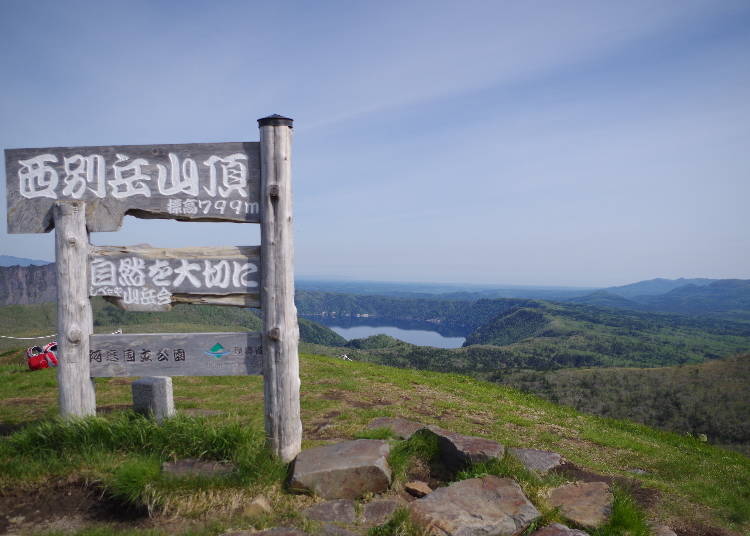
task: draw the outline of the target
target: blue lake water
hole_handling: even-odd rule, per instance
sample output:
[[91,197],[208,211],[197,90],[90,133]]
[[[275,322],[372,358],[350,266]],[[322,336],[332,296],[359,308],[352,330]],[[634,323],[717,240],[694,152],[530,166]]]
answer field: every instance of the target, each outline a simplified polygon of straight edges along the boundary
[[464,337],[445,336],[435,331],[424,329],[407,329],[400,327],[389,325],[378,326],[376,325],[355,325],[349,322],[347,326],[335,325],[335,320],[325,323],[329,328],[348,340],[363,338],[379,334],[384,334],[409,343],[422,346],[430,346],[442,348],[454,348],[461,347],[465,340]]

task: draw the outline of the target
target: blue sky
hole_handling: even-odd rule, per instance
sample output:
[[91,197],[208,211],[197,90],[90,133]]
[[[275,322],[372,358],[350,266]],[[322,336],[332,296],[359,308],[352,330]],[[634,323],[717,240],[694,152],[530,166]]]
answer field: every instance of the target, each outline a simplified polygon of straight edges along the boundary
[[[257,140],[256,118],[277,112],[295,118],[294,161],[297,276],[357,279],[588,286],[619,284],[655,277],[750,277],[750,3],[743,1],[693,1],[293,2],[109,2],[53,2],[4,0],[0,5],[0,148]],[[258,244],[258,226],[126,219],[121,232],[92,234],[93,243],[113,245],[147,243],[157,246]],[[0,253],[49,260],[53,255],[53,235],[7,235],[1,223]]]

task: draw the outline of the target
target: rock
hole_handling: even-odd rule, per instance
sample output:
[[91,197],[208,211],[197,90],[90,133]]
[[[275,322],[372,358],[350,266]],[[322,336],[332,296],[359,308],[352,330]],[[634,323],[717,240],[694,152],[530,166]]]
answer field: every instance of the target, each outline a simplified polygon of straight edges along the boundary
[[385,428],[390,429],[394,436],[401,439],[408,439],[417,431],[425,427],[423,426],[425,425],[398,417],[381,417],[373,419],[369,424],[367,428],[372,429]]
[[324,524],[321,528],[320,534],[324,536],[360,536],[359,534],[333,524]]
[[508,453],[512,456],[520,461],[528,470],[533,471],[542,475],[555,468],[561,466],[564,462],[562,456],[554,452],[525,448],[509,448]]
[[651,524],[650,526],[653,536],[677,536],[675,532],[669,527],[665,525]]
[[204,461],[192,458],[188,458],[171,462],[164,462],[162,465],[162,471],[167,474],[178,477],[193,476],[207,477],[224,476],[229,474],[235,470],[235,466],[232,463],[212,461]]
[[353,501],[340,499],[325,502],[314,505],[302,511],[302,515],[307,518],[316,521],[323,522],[346,523],[354,523],[356,519],[355,503]]
[[420,498],[425,496],[432,492],[432,490],[427,483],[420,481],[412,481],[404,484],[404,489],[411,495],[415,497]]
[[369,526],[380,525],[388,521],[398,509],[402,506],[401,502],[393,500],[376,500],[365,504],[362,513],[362,523]]
[[388,490],[391,480],[391,471],[386,459],[390,449],[388,441],[363,439],[343,442],[304,450],[297,456],[289,486],[294,491],[311,491],[326,499],[357,499],[369,492],[378,493]]
[[558,523],[554,523],[532,533],[531,536],[589,536],[588,533],[578,530],[569,528]]
[[608,485],[603,482],[578,482],[580,483],[567,484],[551,490],[549,494],[549,501],[552,507],[559,507],[562,515],[574,522],[586,528],[595,528],[605,523],[611,513],[613,498]]
[[272,508],[267,498],[263,495],[256,497],[243,509],[243,515],[250,517],[255,517],[266,514],[270,514],[272,512]]
[[445,465],[453,469],[458,469],[469,464],[480,463],[502,458],[504,454],[504,446],[494,441],[483,438],[463,435],[448,431],[435,426],[424,428],[437,436],[441,459]]
[[444,536],[507,536],[520,534],[532,521],[538,518],[540,514],[524,495],[519,485],[511,479],[492,476],[479,477],[454,483],[447,487],[437,489],[425,497],[414,501],[409,506],[412,520],[418,525],[430,532]]

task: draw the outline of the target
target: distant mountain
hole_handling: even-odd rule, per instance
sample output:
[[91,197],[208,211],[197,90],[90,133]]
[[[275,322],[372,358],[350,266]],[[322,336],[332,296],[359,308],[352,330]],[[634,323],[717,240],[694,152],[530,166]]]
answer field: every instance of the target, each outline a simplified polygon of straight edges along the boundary
[[613,293],[606,290],[599,290],[587,295],[566,300],[569,303],[575,303],[593,305],[603,307],[610,307],[630,309],[635,308],[639,308],[639,304],[634,301]]
[[718,280],[705,278],[694,278],[690,279],[684,278],[674,279],[656,278],[654,279],[641,281],[621,286],[609,287],[604,289],[606,292],[630,299],[633,299],[640,296],[647,296],[664,294],[680,287],[688,285],[704,286]]
[[503,360],[508,368],[547,368],[593,366],[654,366],[696,362],[748,351],[750,347],[750,324],[717,318],[645,312],[641,311],[598,307],[578,304],[536,301],[521,305],[510,302],[511,307],[499,313],[467,336],[464,347],[468,348],[491,345],[508,354],[495,361],[495,366]]
[[48,261],[16,257],[14,256],[0,255],[0,267],[19,266],[40,266],[50,264],[52,264]]
[[701,314],[742,312],[747,313],[750,309],[750,280],[728,279],[724,280],[716,280],[706,285],[697,285],[693,284],[682,286],[662,295],[645,297],[639,299],[648,310],[692,314]]
[[57,297],[55,267],[53,263],[39,266],[14,266],[0,267],[0,305],[10,305],[15,304],[22,305],[35,304],[55,301]]

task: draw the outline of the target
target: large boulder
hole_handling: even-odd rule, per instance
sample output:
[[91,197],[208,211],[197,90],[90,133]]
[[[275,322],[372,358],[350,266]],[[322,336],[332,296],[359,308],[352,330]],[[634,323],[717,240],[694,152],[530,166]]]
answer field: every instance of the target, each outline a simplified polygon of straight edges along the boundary
[[373,419],[367,427],[372,430],[373,429],[385,428],[390,430],[394,437],[402,439],[408,439],[416,432],[424,427],[423,424],[398,417],[381,417]]
[[579,482],[564,485],[553,489],[549,492],[549,502],[552,507],[559,507],[562,515],[573,522],[586,528],[595,528],[605,523],[611,514],[612,510],[613,496],[607,483],[602,482]]
[[363,439],[343,442],[304,450],[297,456],[289,486],[292,491],[312,492],[326,499],[357,499],[368,493],[379,493],[387,490],[391,482],[391,470],[387,462],[390,447],[387,441]]
[[503,446],[495,441],[484,438],[464,435],[445,430],[433,425],[422,429],[437,436],[441,460],[445,465],[452,469],[459,469],[470,464],[480,463],[502,458],[505,450]]
[[521,462],[526,469],[543,475],[549,471],[560,466],[565,462],[562,456],[554,452],[527,448],[508,448],[508,454]]
[[519,485],[512,479],[493,476],[480,477],[454,483],[447,487],[437,489],[425,497],[411,502],[409,508],[412,520],[430,534],[442,536],[515,536],[524,531],[532,521],[540,517],[540,513],[524,495]]

